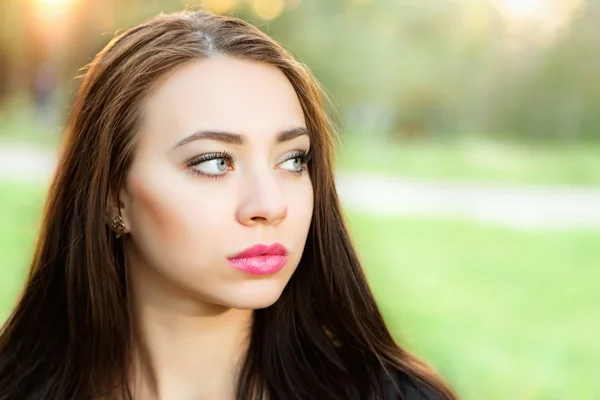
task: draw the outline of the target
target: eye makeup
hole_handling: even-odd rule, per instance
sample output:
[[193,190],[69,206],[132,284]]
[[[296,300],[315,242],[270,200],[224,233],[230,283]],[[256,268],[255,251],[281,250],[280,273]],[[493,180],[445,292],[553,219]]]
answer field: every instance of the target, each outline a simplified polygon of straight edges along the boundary
[[[225,177],[230,171],[235,169],[236,156],[228,151],[221,151],[219,152],[213,152],[202,154],[187,161],[186,164],[187,169],[192,175],[204,177],[211,179],[219,179]],[[281,168],[294,175],[301,175],[306,174],[307,170],[308,164],[312,158],[312,151],[304,149],[297,149],[286,155],[284,159],[276,165],[280,167],[291,161],[295,161],[290,168]]]

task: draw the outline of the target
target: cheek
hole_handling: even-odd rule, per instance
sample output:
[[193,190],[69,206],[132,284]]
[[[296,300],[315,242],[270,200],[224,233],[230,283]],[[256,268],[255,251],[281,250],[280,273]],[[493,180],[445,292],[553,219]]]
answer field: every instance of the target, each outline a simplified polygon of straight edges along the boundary
[[132,195],[132,209],[131,234],[138,247],[144,249],[144,253],[159,264],[172,263],[176,265],[189,264],[188,258],[195,258],[193,264],[203,261],[198,258],[202,254],[207,256],[219,249],[217,241],[224,233],[226,217],[232,214],[228,200],[214,194],[207,196],[199,185],[187,177],[170,176],[159,180],[140,177],[130,183]]
[[297,233],[299,238],[304,240],[311,222],[313,213],[313,190],[312,185],[308,179],[301,185],[296,184],[288,190],[288,219],[289,225],[294,225],[290,229]]

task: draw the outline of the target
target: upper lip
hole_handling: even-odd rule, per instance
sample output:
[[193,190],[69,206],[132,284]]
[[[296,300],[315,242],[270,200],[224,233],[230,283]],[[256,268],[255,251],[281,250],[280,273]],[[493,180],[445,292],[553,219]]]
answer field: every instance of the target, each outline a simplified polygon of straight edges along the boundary
[[258,244],[248,248],[239,253],[228,258],[232,259],[235,258],[244,258],[261,256],[266,255],[279,255],[283,256],[287,255],[287,250],[282,244],[278,243],[274,243],[269,245],[262,244]]

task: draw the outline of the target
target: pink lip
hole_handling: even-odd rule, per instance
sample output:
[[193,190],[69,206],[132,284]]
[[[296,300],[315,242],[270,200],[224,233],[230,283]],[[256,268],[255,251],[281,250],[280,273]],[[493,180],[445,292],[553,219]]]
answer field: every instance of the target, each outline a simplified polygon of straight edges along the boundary
[[231,257],[228,257],[228,261],[231,266],[251,274],[273,274],[282,269],[287,261],[287,251],[285,247],[279,243],[275,243],[270,245],[259,244],[251,247]]

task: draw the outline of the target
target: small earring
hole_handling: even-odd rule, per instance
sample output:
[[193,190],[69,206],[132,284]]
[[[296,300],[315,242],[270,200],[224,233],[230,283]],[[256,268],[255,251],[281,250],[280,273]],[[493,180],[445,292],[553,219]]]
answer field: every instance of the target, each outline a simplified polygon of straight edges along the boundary
[[119,215],[112,221],[112,228],[116,233],[116,238],[120,238],[124,232],[125,228],[125,226],[123,222],[123,218]]

